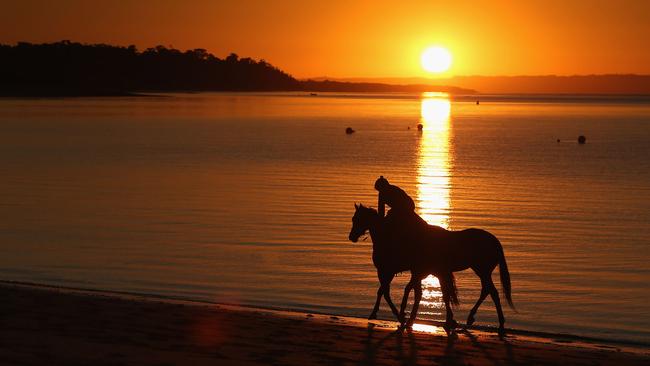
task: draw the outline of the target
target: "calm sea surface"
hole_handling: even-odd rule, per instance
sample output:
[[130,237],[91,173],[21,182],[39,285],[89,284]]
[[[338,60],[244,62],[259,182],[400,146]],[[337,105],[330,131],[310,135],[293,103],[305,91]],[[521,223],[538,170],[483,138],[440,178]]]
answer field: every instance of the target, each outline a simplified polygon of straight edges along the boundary
[[[481,97],[481,103],[434,94],[402,95],[195,94],[158,97],[0,100],[0,279],[151,294],[189,299],[320,312],[366,317],[370,312],[378,286],[369,241],[352,244],[347,239],[355,202],[376,205],[375,179],[381,174],[405,189],[415,199],[419,212],[428,222],[452,229],[479,227],[493,232],[503,243],[512,279],[514,301],[519,313],[506,308],[507,327],[650,343],[650,103],[641,100]],[[455,316],[462,322],[479,295],[480,285],[474,274],[467,270],[457,276],[462,306]],[[421,318],[442,320],[444,309],[435,279],[427,279]],[[477,324],[497,325],[494,307],[489,297],[478,313]],[[392,298],[398,302],[409,275],[395,278]],[[582,133],[588,138],[584,146],[575,141]],[[348,125],[358,131],[350,136],[343,133]],[[392,318],[384,302],[381,317]]]

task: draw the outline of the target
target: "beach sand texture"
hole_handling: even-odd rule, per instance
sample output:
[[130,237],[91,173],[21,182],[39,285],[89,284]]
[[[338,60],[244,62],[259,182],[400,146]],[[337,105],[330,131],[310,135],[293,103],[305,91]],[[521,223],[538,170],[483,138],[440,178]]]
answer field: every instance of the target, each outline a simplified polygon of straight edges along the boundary
[[422,326],[411,332],[395,333],[395,322],[380,321],[373,323],[360,319],[334,316],[193,303],[98,292],[16,284],[1,284],[0,292],[0,365],[278,365],[343,364],[347,365],[420,364],[484,365],[522,364],[647,365],[650,361],[649,353],[622,351],[615,346],[563,344],[551,339],[530,340],[520,336],[508,336],[504,341],[488,331],[463,331],[456,337],[447,337],[438,326]]

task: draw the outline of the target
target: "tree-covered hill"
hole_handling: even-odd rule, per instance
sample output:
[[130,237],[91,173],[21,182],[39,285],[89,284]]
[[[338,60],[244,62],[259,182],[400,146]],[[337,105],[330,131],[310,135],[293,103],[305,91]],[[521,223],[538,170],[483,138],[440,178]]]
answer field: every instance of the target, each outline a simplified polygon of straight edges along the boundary
[[160,46],[139,52],[135,46],[121,47],[102,44],[89,45],[66,41],[42,44],[19,43],[13,46],[0,44],[0,94],[35,94],[56,95],[117,94],[136,91],[177,91],[181,90],[204,91],[213,90],[248,91],[299,90],[299,82],[288,74],[276,68],[263,60],[257,61],[232,54],[224,59],[220,59],[202,49],[184,51]]

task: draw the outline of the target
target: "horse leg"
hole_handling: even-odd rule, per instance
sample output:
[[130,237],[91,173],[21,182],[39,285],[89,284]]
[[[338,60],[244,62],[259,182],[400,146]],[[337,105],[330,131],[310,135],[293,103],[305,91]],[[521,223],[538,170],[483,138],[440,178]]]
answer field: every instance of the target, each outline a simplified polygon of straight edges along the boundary
[[492,281],[491,277],[489,277],[489,284],[488,282],[489,289],[488,289],[496,308],[499,321],[499,327],[498,329],[500,334],[503,334],[505,330],[504,327],[505,319],[503,314],[499,296],[497,289]]
[[380,289],[383,293],[384,298],[388,304],[391,310],[401,324],[405,321],[403,319],[400,315],[396,307],[392,301],[390,297],[390,284],[392,280],[393,276],[392,274],[381,275],[380,280],[381,285]]
[[489,293],[488,285],[483,280],[481,277],[481,284],[482,286],[480,295],[476,303],[472,309],[471,309],[467,319],[467,325],[470,326],[475,322],[475,315],[478,309]]
[[381,284],[377,291],[377,295],[375,304],[373,309],[368,319],[376,319],[377,317],[377,313],[379,309],[382,295],[383,295],[382,289]]
[[404,325],[407,327],[412,327],[416,318],[418,310],[422,295],[422,290],[421,283],[419,280],[418,282],[414,284],[415,293],[414,296],[414,304],[409,318],[407,323]]
[[453,280],[450,272],[449,274],[440,275],[439,279],[441,284],[441,288],[443,295],[443,300],[445,305],[446,313],[446,321],[444,327],[448,334],[455,329],[458,324],[453,317],[453,312],[450,304],[451,298],[451,291],[454,291],[453,286]]
[[416,277],[412,275],[411,279],[407,285],[405,286],[404,293],[400,308],[400,314],[402,318],[405,318],[405,311],[407,304],[408,299],[410,292],[414,286],[413,282],[415,278]]

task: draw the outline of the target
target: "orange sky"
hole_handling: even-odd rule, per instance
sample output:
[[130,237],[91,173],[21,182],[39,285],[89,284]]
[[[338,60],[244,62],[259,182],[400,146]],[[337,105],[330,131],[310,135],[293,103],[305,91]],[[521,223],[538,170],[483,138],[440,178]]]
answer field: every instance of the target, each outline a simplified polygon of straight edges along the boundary
[[439,45],[449,48],[454,58],[453,66],[445,75],[484,75],[634,73],[650,74],[650,1],[459,1],[230,1],[139,0],[135,1],[91,0],[68,0],[46,1],[21,0],[3,3],[0,15],[0,43],[13,43],[17,41],[48,42],[66,39],[90,43],[135,44],[140,49],[161,44],[182,48],[205,48],[221,58],[232,52],[259,59],[263,58],[296,77],[393,77],[428,76],[419,63],[419,55],[426,46]]

